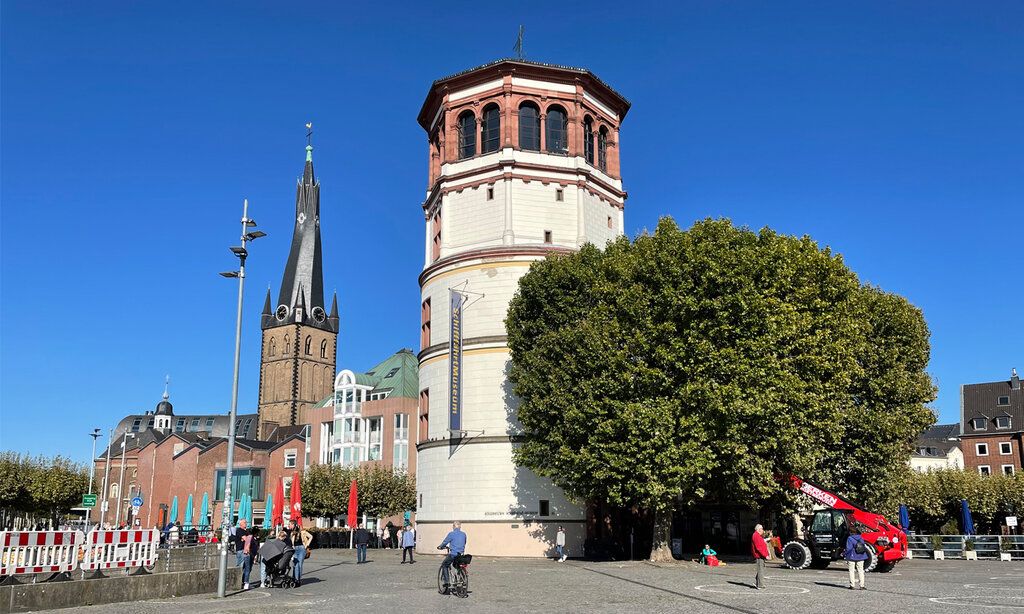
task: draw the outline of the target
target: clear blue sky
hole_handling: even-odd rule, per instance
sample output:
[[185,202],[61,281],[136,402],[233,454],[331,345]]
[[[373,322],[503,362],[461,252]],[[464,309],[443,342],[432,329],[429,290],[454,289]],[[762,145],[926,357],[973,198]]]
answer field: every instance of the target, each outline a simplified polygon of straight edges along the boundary
[[415,116],[433,79],[511,54],[519,23],[525,24],[528,59],[588,67],[633,101],[621,135],[627,230],[632,236],[670,214],[684,227],[705,216],[726,216],[745,225],[810,236],[840,252],[864,280],[904,295],[923,309],[933,334],[931,371],[941,390],[936,406],[944,422],[957,420],[959,384],[1006,378],[1012,365],[1024,372],[1021,212],[1024,206],[1024,5],[1019,2],[688,2],[434,3],[101,2],[7,0],[2,3],[2,247],[0,448],[88,458],[91,427],[109,428],[124,414],[154,408],[169,372],[176,412],[226,412],[230,403],[236,284],[216,274],[235,265],[227,246],[236,241],[242,198],[250,198],[251,214],[270,235],[251,248],[239,408],[254,412],[258,385],[259,314],[267,285],[279,286],[290,237],[296,177],[302,173],[305,121],[315,122],[315,166],[321,182],[326,290],[338,289],[341,311],[339,368],[364,369],[401,347],[416,347],[427,146]]

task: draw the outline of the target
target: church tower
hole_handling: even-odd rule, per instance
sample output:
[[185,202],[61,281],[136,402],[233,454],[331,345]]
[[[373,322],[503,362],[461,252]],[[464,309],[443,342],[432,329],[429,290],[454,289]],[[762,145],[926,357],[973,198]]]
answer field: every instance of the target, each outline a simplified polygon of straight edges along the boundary
[[276,306],[272,304],[271,292],[268,288],[261,320],[262,340],[259,401],[259,437],[267,437],[276,427],[305,424],[305,410],[329,395],[333,389],[339,322],[336,294],[328,316],[324,302],[320,224],[320,186],[313,172],[312,156],[313,146],[307,145],[304,172],[297,189],[293,238]]

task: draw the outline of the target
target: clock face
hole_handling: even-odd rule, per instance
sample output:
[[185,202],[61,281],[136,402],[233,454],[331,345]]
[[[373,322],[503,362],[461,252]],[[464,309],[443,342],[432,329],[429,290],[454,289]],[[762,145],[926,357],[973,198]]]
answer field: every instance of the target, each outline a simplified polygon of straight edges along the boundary
[[282,321],[288,316],[289,310],[287,306],[282,304],[277,308],[276,313],[276,318],[278,321]]
[[322,323],[326,320],[326,315],[324,309],[318,306],[313,308],[312,312],[312,316],[316,322]]

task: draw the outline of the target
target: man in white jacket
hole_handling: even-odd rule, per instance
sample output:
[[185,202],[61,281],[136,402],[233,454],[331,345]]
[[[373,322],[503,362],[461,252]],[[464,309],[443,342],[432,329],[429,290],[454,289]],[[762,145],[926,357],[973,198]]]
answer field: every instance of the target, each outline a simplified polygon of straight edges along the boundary
[[558,562],[563,562],[566,560],[567,556],[565,552],[565,548],[566,538],[564,528],[559,525],[556,537],[556,550],[558,558]]

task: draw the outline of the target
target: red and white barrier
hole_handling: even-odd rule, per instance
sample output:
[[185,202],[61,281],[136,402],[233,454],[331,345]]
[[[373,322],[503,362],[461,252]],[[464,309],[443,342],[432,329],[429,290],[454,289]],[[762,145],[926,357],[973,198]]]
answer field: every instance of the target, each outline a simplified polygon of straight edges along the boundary
[[149,567],[155,565],[158,555],[159,529],[145,529],[143,530],[98,530],[88,533],[85,556],[81,568],[86,571],[115,568]]
[[13,532],[0,532],[0,575],[70,572],[78,566],[78,549],[85,541],[84,533],[77,531],[15,531]]

